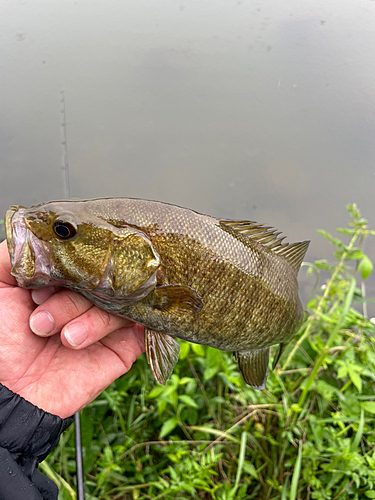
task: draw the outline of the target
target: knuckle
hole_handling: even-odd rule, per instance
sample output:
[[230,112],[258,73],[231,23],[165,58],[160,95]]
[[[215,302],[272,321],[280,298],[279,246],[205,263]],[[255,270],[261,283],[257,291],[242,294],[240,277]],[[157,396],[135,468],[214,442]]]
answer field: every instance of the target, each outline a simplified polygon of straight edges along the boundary
[[110,313],[104,310],[98,309],[98,315],[101,323],[104,328],[109,328],[111,325],[112,321],[112,317]]
[[86,299],[85,299],[76,293],[71,291],[67,291],[62,293],[66,294],[62,302],[65,315],[69,317],[76,317],[82,314],[87,308],[86,303]]

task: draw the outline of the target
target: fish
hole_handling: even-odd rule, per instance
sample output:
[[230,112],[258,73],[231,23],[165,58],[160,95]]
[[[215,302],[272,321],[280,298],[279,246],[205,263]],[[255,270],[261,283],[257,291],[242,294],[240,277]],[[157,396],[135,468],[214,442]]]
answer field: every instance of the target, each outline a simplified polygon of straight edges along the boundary
[[189,209],[162,202],[128,198],[99,198],[90,200],[66,200],[43,203],[31,207],[13,206],[6,212],[5,221],[7,239],[12,268],[11,273],[22,288],[38,288],[51,285],[69,288],[81,294],[97,306],[116,315],[125,317],[143,325],[145,332],[145,353],[156,382],[165,385],[179,359],[179,345],[176,338],[233,352],[245,382],[255,389],[265,390],[271,346],[278,345],[278,352],[274,358],[273,368],[285,347],[303,323],[304,310],[299,297],[297,275],[310,241],[288,244],[276,229],[253,221],[222,219],[204,215]]

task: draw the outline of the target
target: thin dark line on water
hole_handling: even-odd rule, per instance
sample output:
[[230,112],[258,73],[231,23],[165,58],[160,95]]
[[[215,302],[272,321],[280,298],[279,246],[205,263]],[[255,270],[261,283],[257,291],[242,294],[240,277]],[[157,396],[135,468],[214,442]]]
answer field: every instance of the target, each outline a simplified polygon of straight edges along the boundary
[[[60,109],[62,117],[60,130],[61,132],[61,142],[63,154],[62,155],[62,163],[61,167],[64,190],[64,195],[65,199],[70,199],[69,164],[67,141],[66,111],[65,102],[65,95],[64,91],[61,91],[61,97],[60,101],[61,105]],[[77,500],[84,500],[85,498],[84,477],[82,455],[81,434],[80,413],[76,412],[74,416],[75,432],[76,465],[77,491]]]

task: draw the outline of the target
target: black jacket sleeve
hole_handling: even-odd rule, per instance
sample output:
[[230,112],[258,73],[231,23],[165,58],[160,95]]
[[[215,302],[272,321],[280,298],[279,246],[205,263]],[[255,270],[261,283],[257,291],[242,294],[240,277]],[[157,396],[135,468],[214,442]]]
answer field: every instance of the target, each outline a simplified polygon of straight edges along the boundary
[[43,475],[36,468],[47,456],[58,443],[61,434],[73,421],[73,417],[63,420],[57,416],[43,411],[21,397],[0,384],[0,500],[57,500],[58,492],[55,483]]

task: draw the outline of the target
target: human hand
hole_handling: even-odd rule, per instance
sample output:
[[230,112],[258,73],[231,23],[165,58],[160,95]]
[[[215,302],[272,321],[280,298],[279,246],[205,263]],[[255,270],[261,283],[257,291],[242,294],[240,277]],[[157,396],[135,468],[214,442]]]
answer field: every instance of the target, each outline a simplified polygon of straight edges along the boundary
[[[0,246],[0,383],[40,408],[63,418],[70,416],[96,398],[107,386],[130,369],[132,364],[144,351],[143,327],[123,318],[116,317],[92,305],[88,300],[76,293],[65,289],[60,291],[50,287],[31,291],[17,287],[16,281],[10,274],[11,266],[5,241]],[[81,334],[81,343],[72,335],[74,325],[81,326],[81,333],[87,333],[84,340]],[[47,322],[52,317],[52,323]]]

